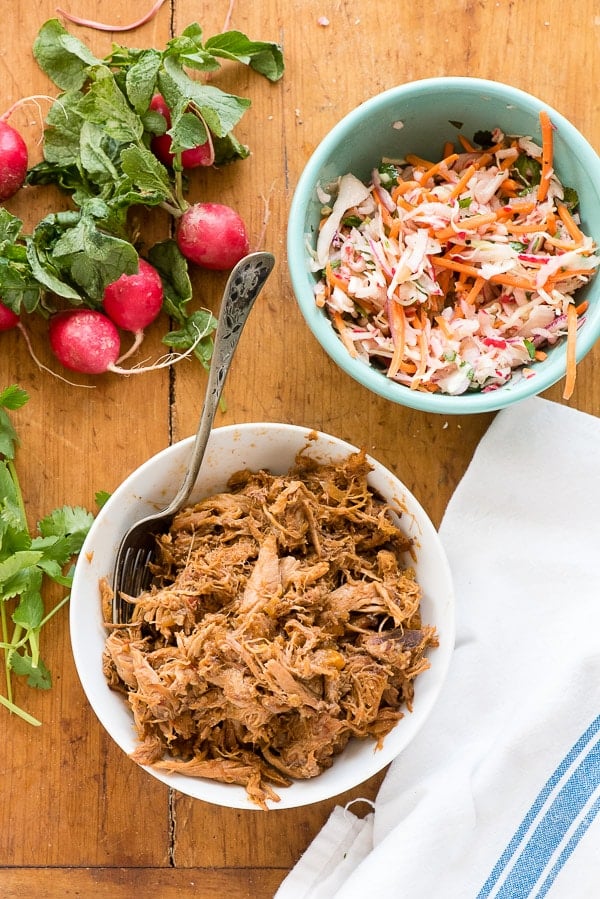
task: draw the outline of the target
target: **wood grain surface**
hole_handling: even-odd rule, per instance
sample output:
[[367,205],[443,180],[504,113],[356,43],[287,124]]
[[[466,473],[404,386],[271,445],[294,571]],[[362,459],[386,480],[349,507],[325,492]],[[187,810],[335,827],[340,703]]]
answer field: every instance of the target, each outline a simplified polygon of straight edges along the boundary
[[[216,424],[264,420],[296,423],[322,429],[366,448],[400,475],[438,525],[447,503],[493,416],[433,416],[406,409],[371,395],[333,365],[305,326],[292,292],[286,264],[285,237],[289,205],[296,181],[311,152],[333,124],[359,103],[382,90],[407,80],[440,75],[469,75],[501,80],[530,91],[562,112],[600,149],[599,75],[600,3],[583,0],[568,5],[558,0],[422,0],[417,4],[386,0],[236,0],[230,25],[254,38],[280,42],[287,66],[283,80],[272,85],[255,73],[227,64],[213,82],[253,101],[236,134],[253,152],[245,162],[194,176],[190,197],[217,200],[237,207],[248,223],[252,243],[276,253],[277,266],[244,332],[225,391],[226,405]],[[69,642],[68,610],[62,609],[44,633],[43,651],[55,681],[49,693],[18,688],[17,698],[44,723],[37,729],[0,709],[0,897],[132,896],[257,898],[270,897],[337,804],[375,796],[381,776],[340,797],[306,808],[268,812],[231,810],[196,801],[169,790],[129,761],[108,737],[90,709],[76,675]],[[126,379],[111,375],[88,380],[94,389],[75,388],[41,372],[31,360],[19,332],[0,334],[0,388],[16,382],[30,392],[30,401],[16,418],[21,444],[17,464],[31,523],[64,502],[93,508],[97,490],[113,491],[127,474],[159,449],[195,431],[207,377],[200,365],[186,362],[174,369]],[[36,65],[30,48],[41,24],[57,13],[51,0],[13,0],[2,4],[3,27],[0,42],[0,108],[5,109],[21,96],[56,92]],[[159,46],[196,20],[207,36],[222,30],[229,1],[169,0],[145,26],[119,34],[68,26],[102,56],[114,41],[138,47]],[[152,5],[151,0],[63,0],[65,7],[85,17],[126,25]],[[597,346],[580,365],[572,406],[600,415],[600,350]],[[30,226],[66,200],[46,188],[29,188],[5,204]],[[195,304],[217,310],[225,275],[194,272]],[[33,161],[39,158],[40,113],[33,103],[11,120],[25,135]],[[143,225],[149,242],[168,236],[167,218],[154,212]],[[32,339],[42,362],[52,367],[42,320],[32,325]],[[151,358],[161,354],[161,324],[149,332],[144,353]],[[544,395],[561,403],[561,384]]]

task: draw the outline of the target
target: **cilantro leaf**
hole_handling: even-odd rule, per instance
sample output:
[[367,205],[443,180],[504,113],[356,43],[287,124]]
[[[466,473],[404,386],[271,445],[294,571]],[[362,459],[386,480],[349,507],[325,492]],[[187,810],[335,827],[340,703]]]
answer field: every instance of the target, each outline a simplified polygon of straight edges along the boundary
[[0,562],[0,596],[5,597],[14,595],[13,586],[14,579],[21,574],[37,564],[43,556],[43,552],[36,550],[22,550],[14,552],[9,556]]
[[19,602],[11,616],[14,623],[26,629],[36,629],[40,627],[44,614],[44,606],[40,592],[41,583],[42,579],[41,572],[37,572],[37,577],[31,578],[26,588],[22,590]]
[[89,529],[93,520],[93,516],[88,511],[81,507],[74,507],[65,505],[61,508],[55,510],[38,523],[38,528],[41,535],[45,537],[50,536],[85,535]]
[[14,652],[10,658],[10,667],[15,674],[26,677],[28,686],[43,690],[47,690],[51,688],[52,684],[51,674],[41,659],[38,659],[37,665],[34,666],[31,656],[25,653]]
[[[14,410],[20,408],[28,399],[28,394],[15,385],[4,389],[0,395],[0,456],[10,460],[14,459],[15,451],[18,441],[18,437],[10,418],[5,410]],[[13,483],[5,464],[0,469],[0,497],[2,503],[6,503],[7,499],[15,492],[11,490]],[[2,484],[2,473],[5,474],[7,483]]]
[[0,406],[13,411],[19,409],[27,403],[29,399],[29,395],[26,390],[22,389],[17,385],[11,385],[0,392]]
[[109,499],[111,495],[108,491],[97,491],[95,495],[95,502],[98,508],[101,509]]

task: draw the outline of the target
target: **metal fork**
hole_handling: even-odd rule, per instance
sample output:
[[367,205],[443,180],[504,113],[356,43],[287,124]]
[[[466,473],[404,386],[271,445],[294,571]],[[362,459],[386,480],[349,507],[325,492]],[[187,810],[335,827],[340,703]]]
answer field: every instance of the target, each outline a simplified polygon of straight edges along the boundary
[[187,471],[183,483],[171,503],[161,511],[146,517],[134,524],[123,537],[117,553],[113,579],[113,622],[120,624],[130,621],[132,606],[124,597],[135,598],[150,586],[152,574],[148,566],[154,556],[157,535],[166,532],[174,516],[186,503],[195,484],[206,448],[226,377],[243,328],[255,301],[272,270],[275,260],[271,253],[257,252],[245,256],[232,270],[225,288],[218,320],[205,398]]

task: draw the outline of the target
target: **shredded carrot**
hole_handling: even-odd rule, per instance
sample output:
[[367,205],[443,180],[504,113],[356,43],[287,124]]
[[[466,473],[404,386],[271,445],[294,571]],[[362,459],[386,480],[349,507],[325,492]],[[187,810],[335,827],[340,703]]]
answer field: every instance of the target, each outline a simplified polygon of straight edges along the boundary
[[349,334],[349,329],[343,320],[342,315],[338,312],[333,312],[332,316],[334,324],[347,351],[355,359],[358,355],[355,345]]
[[410,211],[414,210],[415,206],[410,203],[402,196],[398,196],[395,202],[397,206],[405,211]]
[[520,289],[531,292],[531,291],[535,290],[535,283],[529,279],[512,275],[509,273],[500,273],[502,274],[492,275],[489,279],[490,282],[504,286]]
[[499,217],[508,217],[514,215],[521,215],[525,216],[535,209],[536,205],[533,201],[523,200],[514,200],[516,201],[506,205],[503,209],[499,211]]
[[509,191],[513,191],[515,196],[517,192],[521,186],[514,179],[510,178],[506,178],[503,182],[501,188],[501,193],[504,194]]
[[383,222],[385,226],[389,228],[392,223],[392,218],[390,212],[384,204],[382,199],[377,190],[373,191],[373,197],[378,204],[380,208],[381,217]]
[[430,168],[434,164],[430,161],[425,159],[414,154],[407,154],[405,158],[408,163],[414,167],[426,169]]
[[400,303],[393,300],[389,304],[390,316],[391,318],[390,323],[394,348],[392,358],[386,374],[391,378],[395,377],[401,365],[404,356],[405,346],[405,336],[406,326],[404,308]]
[[444,144],[442,154],[442,158],[445,158],[451,155],[454,151],[454,145],[452,141],[446,141]]
[[580,269],[571,269],[559,271],[552,274],[548,277],[548,281],[552,283],[559,281],[568,280],[573,277],[580,277],[578,276],[589,277],[592,273],[589,269],[582,268]]
[[543,202],[547,196],[553,164],[553,126],[549,116],[546,110],[540,110],[539,117],[542,135],[542,162],[540,182],[537,193],[538,202]]
[[443,315],[438,315],[435,317],[435,321],[448,339],[452,340],[454,336],[446,320]]
[[578,318],[576,309],[571,303],[567,309],[567,336],[566,359],[566,372],[563,399],[568,400],[570,399],[574,391],[576,375],[576,346],[577,324]]
[[326,267],[326,279],[328,284],[333,287],[337,287],[347,294],[348,292],[348,285],[347,281],[341,278],[333,269],[329,261]]
[[434,265],[453,270],[475,278],[479,276],[479,270],[475,267],[448,257],[439,257],[437,256],[432,259]]
[[488,151],[482,154],[477,160],[476,159],[474,164],[478,169],[486,166],[491,163],[493,158]]
[[466,188],[469,181],[476,171],[475,165],[471,164],[464,171],[458,181],[457,181],[448,195],[449,199],[453,199],[459,196]]
[[470,305],[474,304],[482,289],[485,283],[485,279],[481,276],[476,278],[474,283],[470,290],[465,297],[465,301]]
[[512,233],[517,234],[527,234],[546,231],[546,220],[537,223],[527,224],[519,224],[508,221],[506,224],[506,228]]
[[507,154],[500,162],[498,167],[502,170],[509,169],[518,156],[518,152],[517,148],[514,148],[514,152]]
[[[535,283],[527,279],[514,276],[509,273],[502,273],[500,274],[492,275],[488,280],[492,283],[513,287],[529,291],[535,290]],[[432,260],[434,265],[460,272],[475,278],[480,277],[480,271],[475,267],[447,257],[441,257],[437,256]]]
[[401,230],[402,226],[402,220],[399,218],[393,218],[389,227],[389,237],[393,239],[397,238]]
[[476,149],[472,143],[463,135],[459,133],[458,138],[461,145],[465,151],[469,153],[472,152],[476,152]]
[[497,221],[498,216],[496,212],[489,212],[468,217],[460,220],[455,228],[450,226],[434,232],[438,240],[445,241],[459,233],[478,229],[478,228]]
[[429,180],[437,175],[441,175],[445,178],[444,168],[448,169],[458,158],[458,153],[453,153],[432,165],[422,174],[420,184],[423,185]]
[[416,371],[416,367],[415,363],[410,360],[404,360],[400,366],[400,371],[410,375],[414,375]]
[[584,241],[584,236],[580,229],[574,220],[569,210],[565,204],[557,201],[557,208],[559,216],[570,236],[577,245],[581,245]]
[[449,270],[444,270],[438,275],[437,282],[442,292],[442,296],[440,299],[443,305],[444,298],[448,295],[451,286],[452,276],[452,272]]
[[397,199],[409,190],[420,187],[420,183],[415,180],[403,180],[398,183],[391,191],[391,195],[394,202],[397,202]]

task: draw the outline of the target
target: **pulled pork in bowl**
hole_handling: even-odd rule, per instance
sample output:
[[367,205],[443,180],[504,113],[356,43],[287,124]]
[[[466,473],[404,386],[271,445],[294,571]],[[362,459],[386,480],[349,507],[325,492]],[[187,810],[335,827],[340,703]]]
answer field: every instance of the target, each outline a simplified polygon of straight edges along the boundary
[[[140,484],[149,480],[148,502],[179,481],[176,474],[192,444],[185,440],[154,457],[126,481],[100,513],[76,571],[71,616],[73,647],[80,680],[99,718],[126,753],[156,777],[187,794],[224,805],[253,808],[288,807],[319,801],[361,783],[386,765],[406,745],[425,719],[442,685],[453,644],[452,590],[447,565],[434,528],[418,503],[393,475],[363,452],[333,437],[288,425],[264,424],[214,429],[193,502],[176,516],[168,533],[159,538],[151,588],[133,601],[131,623],[115,627],[110,620],[111,565],[118,542],[128,523],[148,510],[139,500]],[[90,615],[100,626],[91,633]],[[98,608],[89,608],[95,594]]]

